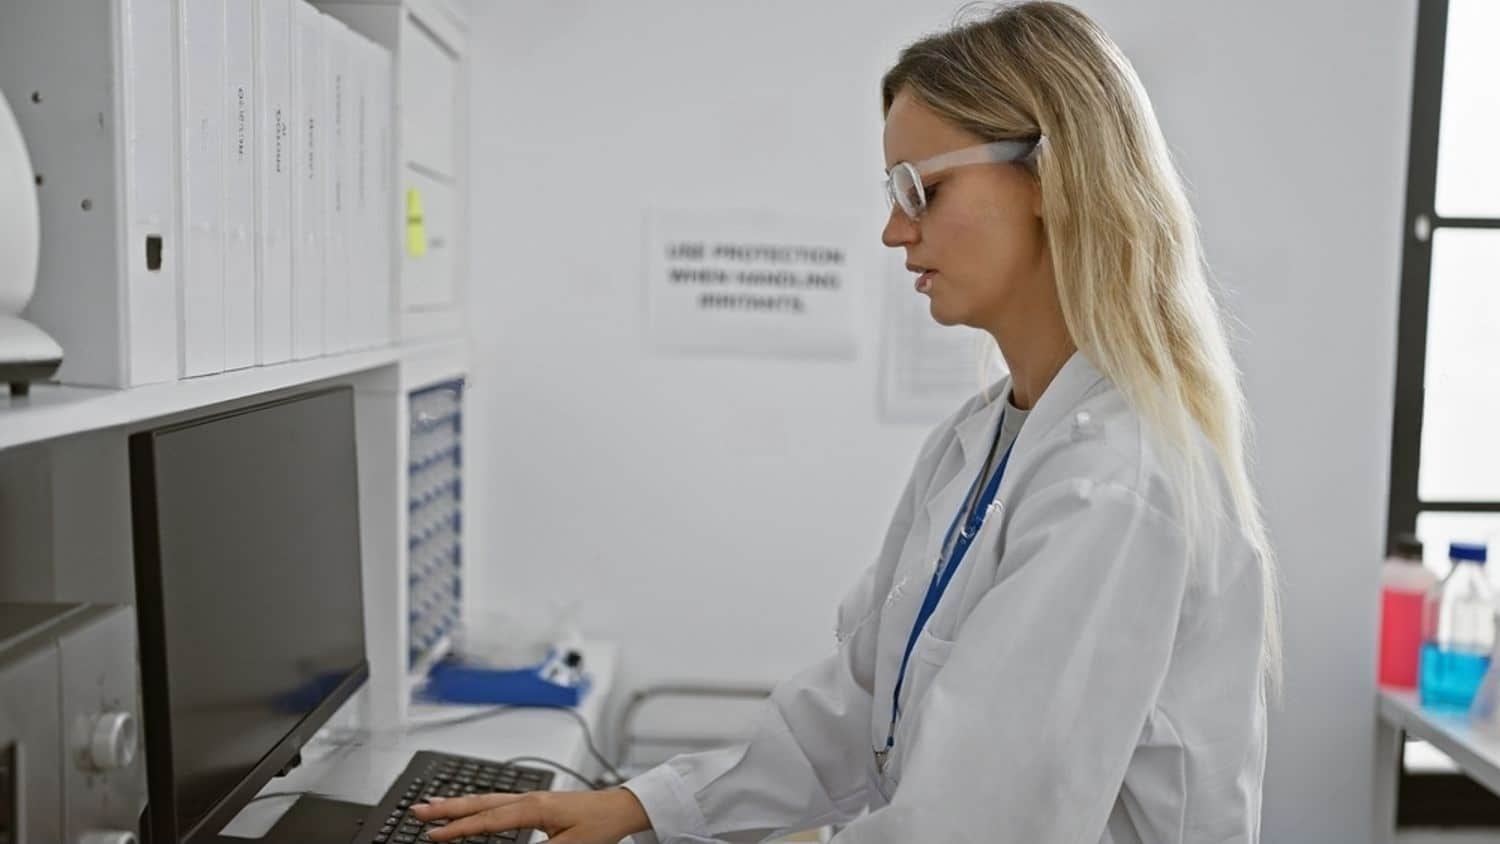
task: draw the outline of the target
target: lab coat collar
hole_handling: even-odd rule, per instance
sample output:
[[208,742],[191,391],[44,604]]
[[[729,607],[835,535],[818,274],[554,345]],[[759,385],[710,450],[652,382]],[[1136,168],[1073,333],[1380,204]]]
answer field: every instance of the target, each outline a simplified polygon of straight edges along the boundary
[[[966,496],[989,451],[1002,408],[1007,407],[1011,380],[1006,376],[988,390],[991,400],[955,425],[960,454],[944,458],[937,472],[941,485],[928,499],[925,506],[929,527],[928,544],[929,560],[940,554],[943,535]],[[1034,405],[1015,442],[1009,470],[1000,485],[997,500],[1003,507],[1018,470],[1034,451],[1033,446],[1055,425],[1072,413],[1085,396],[1105,379],[1082,353],[1075,351]]]
[[[1054,378],[1034,405],[1018,438],[1016,452],[1024,452],[1026,445],[1067,415],[1104,377],[1082,352],[1076,350]],[[988,451],[1002,409],[1007,406],[1012,379],[1008,376],[991,387],[989,404],[958,423],[957,432],[966,465],[983,459]]]

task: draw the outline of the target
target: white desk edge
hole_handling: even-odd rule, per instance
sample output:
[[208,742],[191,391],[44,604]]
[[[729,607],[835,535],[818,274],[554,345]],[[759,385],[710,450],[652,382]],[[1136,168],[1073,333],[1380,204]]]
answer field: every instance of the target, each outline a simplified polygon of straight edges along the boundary
[[[260,799],[246,806],[220,834],[253,839],[263,836],[303,792],[341,800],[374,805],[418,750],[442,751],[503,761],[520,755],[546,758],[589,774],[596,773],[580,724],[563,712],[542,708],[521,708],[458,724],[423,728],[424,722],[443,722],[495,708],[491,706],[413,704],[408,725],[398,732],[372,734],[349,745],[334,738],[316,738],[303,749],[303,763],[287,776],[274,779],[263,788],[260,795],[297,792],[289,796]],[[601,726],[614,681],[618,652],[616,645],[596,642],[584,646],[584,665],[591,678],[592,688],[577,711],[588,723],[597,746],[607,741]],[[555,770],[554,790],[582,788],[571,776]],[[551,771],[548,766],[520,762]]]
[[1445,715],[1422,710],[1416,691],[1380,687],[1378,691],[1378,718],[1388,726],[1428,742],[1449,756],[1466,774],[1500,795],[1500,736],[1474,727],[1463,715]]

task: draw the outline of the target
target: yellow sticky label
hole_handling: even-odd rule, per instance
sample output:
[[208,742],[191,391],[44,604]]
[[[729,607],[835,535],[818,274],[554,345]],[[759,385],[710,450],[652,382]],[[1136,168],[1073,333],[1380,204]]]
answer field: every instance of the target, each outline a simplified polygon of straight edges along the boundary
[[409,188],[406,193],[406,246],[409,257],[421,257],[425,255],[427,250],[427,239],[425,228],[423,204],[420,192],[415,188]]

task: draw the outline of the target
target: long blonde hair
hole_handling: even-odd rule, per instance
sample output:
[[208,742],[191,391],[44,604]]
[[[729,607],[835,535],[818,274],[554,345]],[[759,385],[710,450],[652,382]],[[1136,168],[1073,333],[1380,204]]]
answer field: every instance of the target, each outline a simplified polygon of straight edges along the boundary
[[1044,222],[1062,310],[1073,343],[1113,382],[1163,445],[1173,473],[1183,525],[1190,539],[1219,520],[1200,516],[1191,502],[1222,501],[1217,479],[1196,441],[1199,429],[1211,444],[1228,486],[1231,523],[1237,523],[1259,557],[1265,605],[1261,666],[1270,690],[1279,687],[1281,659],[1276,565],[1244,459],[1248,430],[1243,396],[1218,307],[1210,290],[1195,218],[1148,98],[1132,66],[1111,39],[1082,12],[1059,2],[1025,2],[987,7],[984,16],[909,45],[881,81],[884,112],[904,87],[938,115],[986,140],[1042,135],[1047,140],[1032,166],[1042,190]]

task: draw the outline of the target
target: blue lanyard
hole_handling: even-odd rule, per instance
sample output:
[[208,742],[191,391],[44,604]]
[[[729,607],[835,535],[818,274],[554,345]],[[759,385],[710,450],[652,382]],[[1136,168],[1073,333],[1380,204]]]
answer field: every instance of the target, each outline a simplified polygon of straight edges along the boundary
[[[950,551],[946,550],[965,514],[962,504],[943,540],[940,553],[946,553],[946,560],[941,556],[907,642],[893,693],[892,716],[885,748],[887,752],[894,746],[894,733],[899,711],[899,701],[909,660],[921,632],[934,612],[954,574],[963,560],[970,545],[979,532],[995,498],[1014,446],[1013,441],[1007,449],[996,470]],[[964,498],[965,503],[972,500],[976,489],[984,479],[983,468]],[[1003,408],[992,449],[997,446],[1004,427]]]

